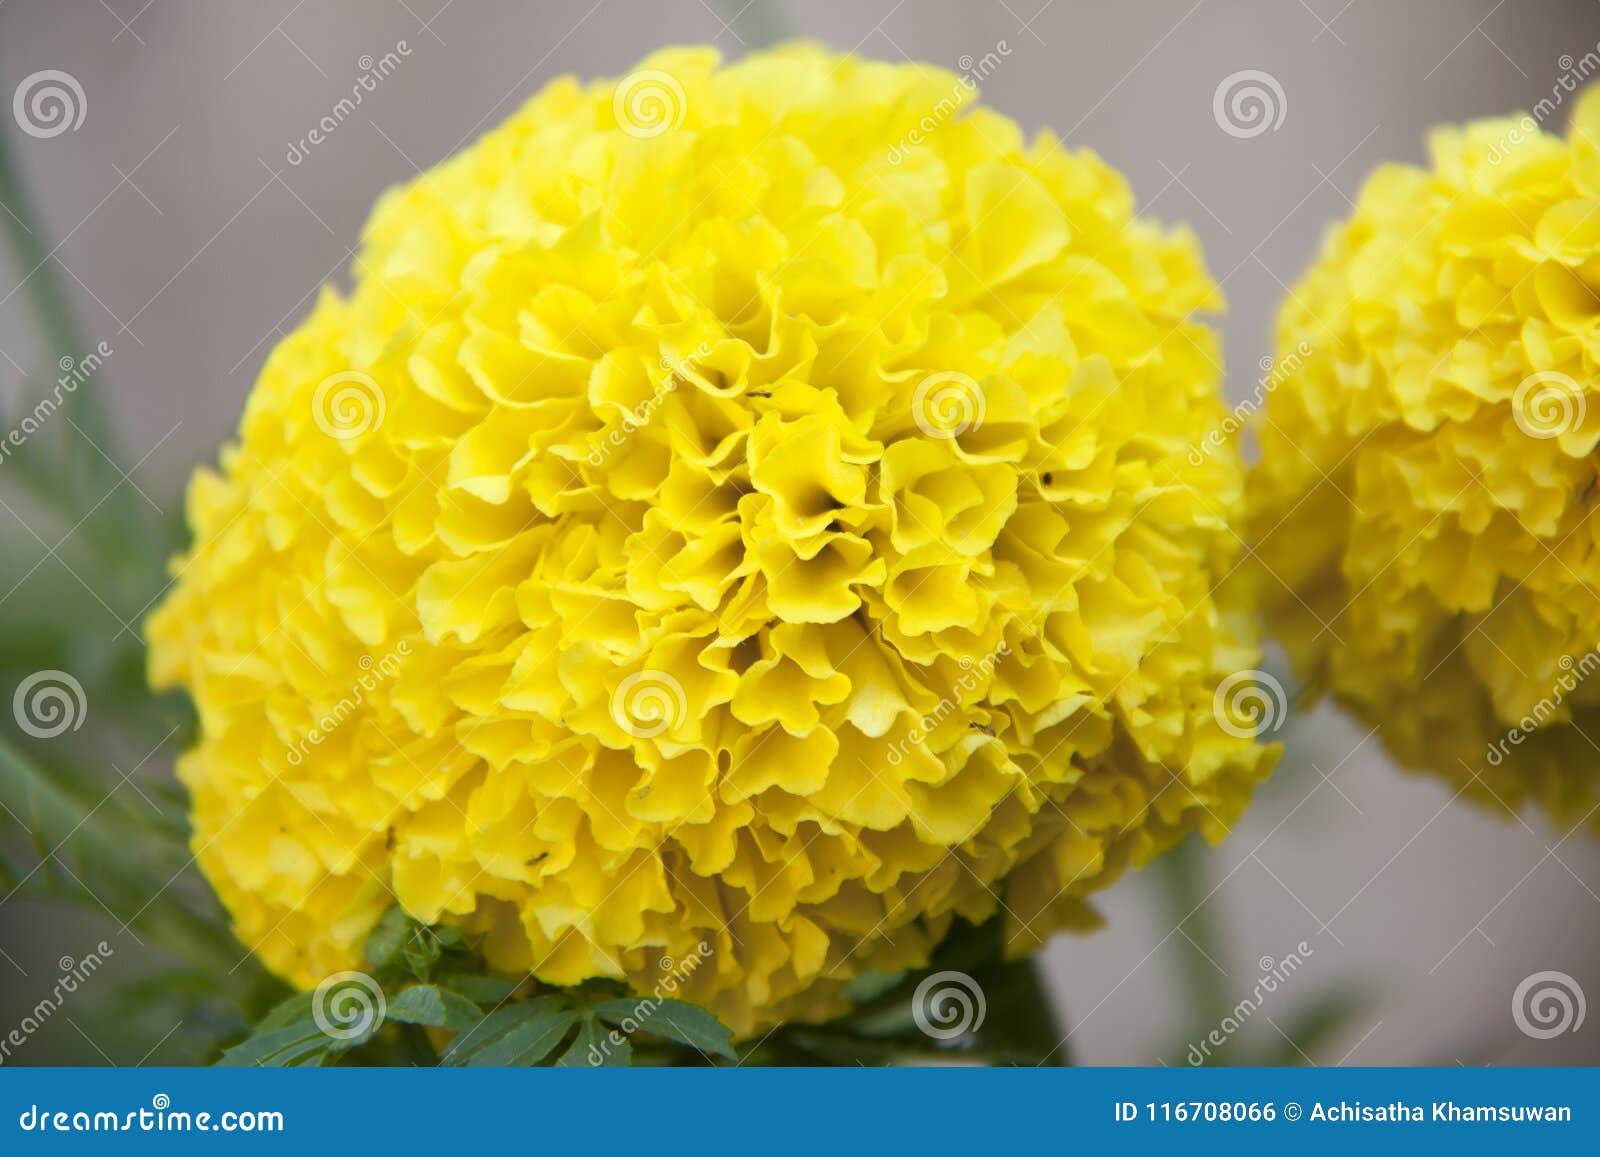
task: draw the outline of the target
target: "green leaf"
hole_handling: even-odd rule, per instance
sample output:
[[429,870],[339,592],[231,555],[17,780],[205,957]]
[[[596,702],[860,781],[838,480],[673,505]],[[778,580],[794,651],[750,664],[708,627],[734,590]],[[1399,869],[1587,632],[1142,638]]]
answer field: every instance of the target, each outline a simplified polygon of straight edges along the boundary
[[258,1034],[288,1027],[301,1022],[311,1023],[311,1018],[314,1001],[314,992],[299,992],[280,1003],[267,1013],[255,1026],[253,1033]]
[[699,1050],[732,1059],[737,1059],[731,1044],[732,1032],[713,1015],[698,1006],[673,999],[642,998],[637,1000],[613,1000],[594,1005],[594,1012],[603,1019],[629,1031],[644,1030]]
[[903,981],[906,975],[904,971],[884,973],[874,969],[868,969],[857,976],[847,985],[845,995],[853,1005],[860,1006],[873,1001],[891,991]]
[[346,1044],[329,1038],[313,1022],[301,1022],[285,1028],[255,1033],[239,1045],[224,1052],[217,1064],[221,1067],[284,1067],[320,1062],[321,1058],[337,1044]]
[[465,974],[442,976],[438,982],[440,986],[460,994],[477,1005],[497,1006],[511,999],[524,982],[497,977]]
[[387,1014],[390,1019],[405,1023],[437,1028],[446,1028],[459,1032],[470,1031],[483,1019],[483,1013],[475,1004],[462,995],[435,986],[418,984],[405,989],[388,1002]]
[[556,1063],[560,1067],[623,1067],[631,1065],[631,1046],[626,1036],[609,1030],[592,1015],[583,1018],[573,1043]]
[[544,996],[500,1009],[483,1018],[475,1027],[464,1032],[443,1055],[442,1063],[452,1066],[503,1066],[536,1064],[552,1051],[579,1018],[578,1012],[566,1005],[564,997]]
[[367,959],[375,969],[382,970],[399,967],[402,962],[402,953],[406,939],[411,933],[412,923],[400,907],[392,906],[382,916],[369,935],[365,947]]

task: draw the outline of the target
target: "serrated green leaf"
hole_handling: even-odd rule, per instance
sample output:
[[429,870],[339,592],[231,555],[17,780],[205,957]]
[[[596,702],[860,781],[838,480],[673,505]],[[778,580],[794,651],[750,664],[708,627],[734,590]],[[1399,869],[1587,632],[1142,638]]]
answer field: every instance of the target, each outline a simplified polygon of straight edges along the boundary
[[436,986],[418,984],[405,989],[387,1003],[387,1017],[392,1020],[429,1027],[446,1028],[459,1032],[470,1031],[484,1018],[479,1007],[462,995]]
[[631,1065],[631,1046],[625,1034],[608,1029],[594,1016],[586,1016],[582,1020],[573,1042],[556,1063],[559,1067],[623,1067]]
[[315,1056],[319,1061],[336,1043],[311,1022],[300,1022],[285,1028],[255,1033],[239,1045],[225,1051],[218,1062],[218,1067],[284,1067],[304,1064]]
[[629,1031],[644,1030],[699,1050],[731,1059],[737,1059],[731,1043],[733,1033],[708,1011],[695,1005],[672,999],[643,998],[638,1000],[612,1000],[595,1005],[593,1010],[600,1018]]
[[579,1014],[559,996],[545,996],[502,1008],[486,1016],[474,1027],[464,1032],[443,1055],[442,1064],[453,1066],[503,1066],[536,1064],[551,1052],[579,1018]]

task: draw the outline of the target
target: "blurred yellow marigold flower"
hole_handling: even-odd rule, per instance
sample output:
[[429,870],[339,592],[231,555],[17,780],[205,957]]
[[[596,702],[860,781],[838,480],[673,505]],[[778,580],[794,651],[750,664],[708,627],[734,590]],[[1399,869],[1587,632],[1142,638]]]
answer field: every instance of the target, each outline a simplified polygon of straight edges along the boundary
[[358,960],[363,936],[388,904],[477,932],[493,967],[560,985],[606,975],[645,989],[703,940],[711,953],[681,989],[739,1031],[838,1012],[852,976],[921,964],[958,915],[977,922],[1004,908],[1016,950],[1087,914],[1081,897],[1199,828],[1220,839],[1273,757],[1211,708],[1221,678],[1255,662],[1254,637],[1211,593],[1238,555],[1229,520],[1242,500],[1242,469],[1228,452],[1179,478],[1172,464],[1221,417],[1215,335],[1190,314],[1220,304],[1192,236],[1138,220],[1125,182],[1103,163],[975,106],[926,130],[930,109],[972,92],[952,73],[858,60],[795,44],[721,69],[713,50],[666,50],[619,83],[556,80],[471,148],[381,199],[366,230],[350,297],[330,292],[270,356],[220,470],[196,475],[188,504],[196,545],[149,629],[153,681],[192,691],[202,736],[180,767],[194,800],[195,849],[244,938],[274,970],[303,985]]
[[1263,604],[1302,674],[1379,728],[1392,753],[1405,765],[1438,770],[1483,802],[1515,809],[1531,798],[1568,823],[1591,816],[1600,782],[1600,469],[1600,88],[1575,106],[1567,139],[1543,132],[1533,118],[1489,120],[1433,133],[1431,169],[1386,165],[1369,180],[1349,220],[1331,232],[1315,265],[1282,306],[1277,345],[1293,366],[1266,404],[1261,463],[1252,473],[1248,500]]

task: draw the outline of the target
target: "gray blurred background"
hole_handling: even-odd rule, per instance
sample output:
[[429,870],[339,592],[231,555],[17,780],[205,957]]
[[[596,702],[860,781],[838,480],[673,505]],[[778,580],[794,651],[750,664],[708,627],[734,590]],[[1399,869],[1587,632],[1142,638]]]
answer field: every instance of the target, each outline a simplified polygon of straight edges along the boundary
[[[229,435],[267,350],[302,314],[322,281],[342,278],[367,210],[380,190],[455,151],[557,74],[618,75],[660,44],[709,41],[733,57],[776,36],[805,35],[875,58],[932,62],[950,68],[1004,46],[1009,54],[983,85],[986,101],[1031,129],[1048,125],[1126,171],[1146,211],[1194,226],[1231,303],[1223,325],[1234,397],[1252,389],[1277,302],[1379,162],[1421,159],[1428,125],[1531,108],[1600,38],[1597,0],[1093,0],[876,0],[715,3],[710,0],[360,0],[333,5],[291,0],[0,0],[0,96],[38,69],[62,69],[81,81],[87,110],[80,128],[46,140],[20,134],[9,114],[0,123],[41,211],[41,240],[89,339],[113,348],[102,374],[137,486],[170,511],[188,473]],[[1600,1011],[1554,1040],[1530,1039],[1512,1022],[1512,992],[1531,973],[1560,970],[1600,1001],[1600,846],[1528,816],[1526,824],[1484,816],[1439,783],[1398,773],[1363,729],[1326,707],[1286,727],[1291,757],[1223,848],[1183,860],[1191,902],[1176,902],[1148,876],[1128,878],[1104,896],[1105,931],[1054,941],[1047,954],[1078,1064],[1184,1064],[1186,977],[1194,970],[1231,999],[1248,997],[1261,974],[1306,942],[1304,965],[1217,1054],[1224,1061],[1277,1053],[1320,1064],[1597,1062],[1600,1058]],[[99,934],[19,904],[0,908],[0,1031],[54,979],[54,962]],[[13,415],[22,371],[58,357],[34,331],[18,260],[0,249],[0,397]],[[1268,71],[1283,88],[1283,124],[1249,139],[1223,133],[1211,112],[1218,82],[1243,68]],[[55,1020],[12,1059],[134,1062],[113,1033]],[[285,154],[344,95],[367,65],[404,42],[409,54],[330,138],[293,166]],[[119,589],[89,631],[114,636],[156,592]],[[1284,1031],[1343,994],[1358,1007],[1329,1034]],[[41,548],[30,582],[71,584]],[[165,777],[169,751],[131,774]]]

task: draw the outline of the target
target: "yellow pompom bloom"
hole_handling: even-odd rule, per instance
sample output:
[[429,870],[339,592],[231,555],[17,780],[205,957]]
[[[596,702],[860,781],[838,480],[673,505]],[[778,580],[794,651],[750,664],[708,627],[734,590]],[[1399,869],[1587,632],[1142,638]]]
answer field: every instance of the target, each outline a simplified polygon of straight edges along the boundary
[[1569,823],[1587,817],[1600,793],[1600,418],[1600,89],[1577,104],[1567,139],[1543,132],[1532,118],[1489,120],[1433,133],[1431,169],[1386,165],[1369,180],[1349,220],[1330,233],[1312,270],[1284,303],[1279,324],[1279,369],[1261,430],[1262,460],[1251,476],[1249,502],[1262,599],[1273,625],[1312,688],[1326,688],[1373,726],[1404,765],[1438,770],[1485,803],[1514,809],[1531,799]]
[[1215,335],[1190,315],[1219,301],[1192,236],[1138,220],[1125,182],[1102,162],[977,108],[936,115],[973,94],[951,73],[857,60],[798,44],[720,68],[712,50],[663,51],[619,84],[557,80],[472,147],[381,199],[366,230],[350,296],[330,292],[269,357],[220,471],[198,473],[188,503],[196,544],[149,628],[153,681],[191,690],[201,735],[179,770],[194,799],[195,849],[242,936],[269,966],[301,985],[359,961],[363,936],[388,904],[477,933],[493,968],[558,984],[611,976],[648,990],[673,961],[702,958],[679,988],[743,1034],[780,1020],[835,1014],[854,975],[921,964],[958,915],[977,922],[1004,909],[1017,949],[1084,915],[1082,897],[1198,828],[1219,839],[1271,765],[1271,752],[1211,711],[1218,681],[1255,661],[1254,638],[1211,594],[1238,555],[1229,519],[1242,499],[1242,468],[1226,453],[1178,479],[1171,463],[1221,418]]

